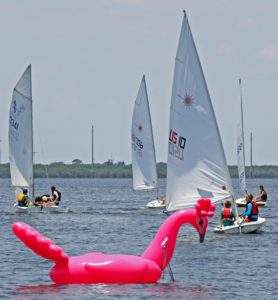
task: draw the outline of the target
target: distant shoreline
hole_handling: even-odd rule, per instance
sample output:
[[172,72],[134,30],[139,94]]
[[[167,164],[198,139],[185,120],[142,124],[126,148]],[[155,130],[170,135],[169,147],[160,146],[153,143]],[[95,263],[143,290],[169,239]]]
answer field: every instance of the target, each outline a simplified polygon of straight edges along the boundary
[[[55,162],[48,165],[38,164],[34,164],[34,174],[35,178],[93,178],[132,178],[132,168],[130,164],[126,164],[123,162],[113,163],[111,160],[104,163],[97,163],[93,165],[89,164],[78,163],[66,164],[62,162]],[[278,178],[278,166],[270,165],[264,165],[262,166],[253,166],[253,174],[252,178]],[[157,164],[157,172],[159,178],[166,178],[167,168],[167,164],[161,162]],[[0,178],[10,178],[10,174],[9,163],[4,164],[0,164]],[[235,166],[229,166],[229,171],[232,178],[238,178],[237,167]],[[246,166],[246,177],[250,179],[250,168]]]

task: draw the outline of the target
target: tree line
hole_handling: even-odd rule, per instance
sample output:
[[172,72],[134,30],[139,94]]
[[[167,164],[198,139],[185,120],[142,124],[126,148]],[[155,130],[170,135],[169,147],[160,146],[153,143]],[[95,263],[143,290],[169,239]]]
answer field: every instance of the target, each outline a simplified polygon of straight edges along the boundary
[[[43,164],[34,164],[34,176],[37,178],[92,178],[132,178],[132,168],[130,164],[126,164],[123,162],[113,162],[111,159],[103,163],[97,163],[92,166],[91,164],[84,164],[80,159],[74,159],[70,165],[63,162],[54,162],[47,165]],[[253,166],[252,174],[254,178],[278,178],[278,166],[268,165],[264,165],[262,166]],[[165,163],[161,162],[157,164],[157,172],[159,178],[166,178],[167,172],[167,164]],[[0,178],[10,178],[10,170],[8,162],[7,164],[0,164]],[[237,178],[238,176],[237,166],[229,166],[229,171],[232,178]],[[250,177],[250,168],[246,166],[246,173],[247,177]]]

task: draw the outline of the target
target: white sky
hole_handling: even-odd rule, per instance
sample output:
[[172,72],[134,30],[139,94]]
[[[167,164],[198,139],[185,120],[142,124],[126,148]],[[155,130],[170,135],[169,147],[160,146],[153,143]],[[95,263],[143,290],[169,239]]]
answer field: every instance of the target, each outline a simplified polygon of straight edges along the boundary
[[22,1],[0,1],[0,133],[3,162],[8,160],[8,113],[13,87],[29,63],[32,63],[36,161],[43,162],[61,161],[68,162],[77,157],[86,162],[91,160],[90,136],[91,124],[95,125],[95,158],[98,163],[112,157],[116,160],[130,161],[130,131],[133,106],[142,75],[146,74],[157,156],[157,161],[166,161],[170,100],[175,56],[182,19],[182,9],[186,9],[212,99],[228,162],[235,164],[236,124],[239,118],[239,95],[237,80],[240,75],[243,79],[247,162],[249,162],[249,131],[253,130],[254,142],[254,164],[278,164],[277,118],[278,108],[278,17],[278,1],[244,0],[214,0],[206,1],[196,0],[180,1],[146,0],[74,1],[68,0]]

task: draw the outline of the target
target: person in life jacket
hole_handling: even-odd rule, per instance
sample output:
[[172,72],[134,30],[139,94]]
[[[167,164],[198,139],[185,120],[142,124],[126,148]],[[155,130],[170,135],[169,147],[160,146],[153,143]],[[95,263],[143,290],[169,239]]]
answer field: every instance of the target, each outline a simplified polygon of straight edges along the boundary
[[257,221],[258,219],[259,211],[258,207],[256,203],[256,201],[252,194],[251,193],[246,196],[246,202],[247,202],[245,210],[242,214],[242,218],[243,217],[245,222]]
[[259,193],[257,197],[257,201],[261,201],[266,202],[267,200],[267,194],[266,190],[265,190],[263,185],[260,185],[259,188]]
[[60,204],[61,198],[61,193],[55,186],[51,186],[52,200],[54,203],[54,204],[58,206]]
[[223,226],[230,226],[234,224],[235,219],[236,219],[231,206],[231,203],[228,199],[226,202],[225,200],[224,206],[222,210],[221,217],[221,222]]
[[18,206],[23,207],[27,207],[29,204],[28,190],[27,189],[23,189],[22,192],[17,195],[17,200]]

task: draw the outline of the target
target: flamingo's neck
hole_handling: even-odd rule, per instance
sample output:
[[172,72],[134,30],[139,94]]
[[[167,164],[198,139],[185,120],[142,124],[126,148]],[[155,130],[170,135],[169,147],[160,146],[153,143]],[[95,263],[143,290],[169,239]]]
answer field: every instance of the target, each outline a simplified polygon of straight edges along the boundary
[[187,209],[176,212],[172,215],[166,219],[166,220],[160,227],[154,238],[150,243],[146,250],[142,255],[142,257],[152,260],[157,263],[162,270],[167,266],[171,259],[173,255],[175,248],[176,241],[180,227],[184,224],[194,224],[196,219],[196,209]]

